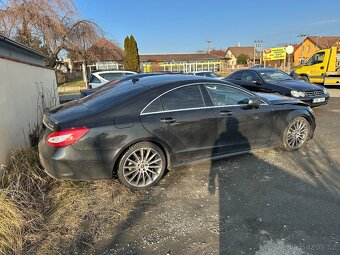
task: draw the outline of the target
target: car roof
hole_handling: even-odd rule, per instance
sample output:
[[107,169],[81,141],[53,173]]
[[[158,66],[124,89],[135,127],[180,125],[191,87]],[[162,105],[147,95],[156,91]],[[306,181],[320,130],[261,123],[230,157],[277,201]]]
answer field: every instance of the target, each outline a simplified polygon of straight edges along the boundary
[[169,84],[184,84],[194,82],[192,83],[209,82],[217,82],[218,80],[209,77],[199,76],[180,74],[163,74],[165,75],[160,75],[148,76],[140,78],[135,84],[139,84],[146,87],[152,87],[163,86]]
[[265,71],[281,71],[281,70],[274,68],[267,67],[265,68],[252,68],[241,70],[243,71],[247,70],[260,71],[258,72]]
[[196,71],[194,72],[190,72],[195,74],[198,73],[213,73],[213,71]]
[[107,70],[103,71],[93,71],[92,74],[96,74],[111,73],[128,73],[137,74],[137,73],[133,71],[119,70]]

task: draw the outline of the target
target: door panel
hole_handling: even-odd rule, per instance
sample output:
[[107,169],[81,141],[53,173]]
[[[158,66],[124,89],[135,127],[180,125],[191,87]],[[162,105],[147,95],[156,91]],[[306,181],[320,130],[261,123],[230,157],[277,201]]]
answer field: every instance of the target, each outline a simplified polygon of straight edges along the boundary
[[217,108],[215,109],[218,121],[218,125],[220,134],[219,136],[218,151],[221,154],[227,154],[259,148],[266,147],[270,144],[271,140],[273,125],[273,111],[269,105],[262,105],[257,109],[251,109],[246,106],[230,106]]
[[214,110],[206,106],[200,86],[194,84],[182,86],[169,91],[149,104],[145,110],[141,115],[141,121],[145,128],[154,135],[165,142],[170,146],[178,161],[192,161],[196,159],[204,158],[208,157],[212,154],[214,146],[217,146],[218,130],[216,116]]
[[307,61],[306,65],[301,68],[300,67],[299,73],[304,73],[308,74],[308,76],[311,82],[316,83],[323,83],[324,79],[324,76],[327,71],[327,64],[328,54],[326,54],[326,51],[320,51],[316,53]]
[[214,146],[217,146],[218,130],[216,117],[213,109],[206,108],[206,109],[187,110],[181,111],[165,112],[143,115],[141,115],[141,120],[144,127],[151,133],[167,143],[173,151],[178,161],[190,161],[211,156],[214,150]]
[[261,104],[258,109],[250,108],[247,104],[249,100],[253,95],[246,91],[233,87],[219,84],[213,85],[207,84],[204,87],[209,95],[214,106],[215,113],[217,117],[219,132],[219,134],[217,154],[228,154],[267,146],[271,140],[273,125],[273,111],[271,107],[265,103]]

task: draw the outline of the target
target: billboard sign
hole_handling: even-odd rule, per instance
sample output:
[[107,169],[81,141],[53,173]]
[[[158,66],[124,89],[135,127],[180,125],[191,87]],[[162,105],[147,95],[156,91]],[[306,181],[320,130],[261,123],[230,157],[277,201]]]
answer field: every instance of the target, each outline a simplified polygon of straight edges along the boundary
[[265,49],[263,52],[263,60],[267,60],[265,61],[272,60],[282,60],[286,59],[286,47],[276,47],[278,48],[273,48]]

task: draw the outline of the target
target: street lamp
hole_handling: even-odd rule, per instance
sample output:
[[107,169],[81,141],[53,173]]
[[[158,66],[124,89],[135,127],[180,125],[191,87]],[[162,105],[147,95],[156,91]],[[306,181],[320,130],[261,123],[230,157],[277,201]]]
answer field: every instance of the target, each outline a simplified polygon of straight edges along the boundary
[[262,63],[262,53],[263,41],[261,40],[255,40],[254,43],[254,63],[255,65],[256,57],[256,51],[259,50],[260,52],[260,66]]

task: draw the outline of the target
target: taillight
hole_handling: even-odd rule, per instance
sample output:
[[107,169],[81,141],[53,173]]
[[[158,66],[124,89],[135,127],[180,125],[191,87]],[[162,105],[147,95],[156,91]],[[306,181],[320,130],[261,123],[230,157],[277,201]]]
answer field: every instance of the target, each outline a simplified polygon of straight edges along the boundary
[[74,143],[84,136],[84,135],[88,133],[89,129],[90,128],[75,128],[71,129],[54,132],[48,135],[46,142],[49,145],[53,147],[65,147]]

